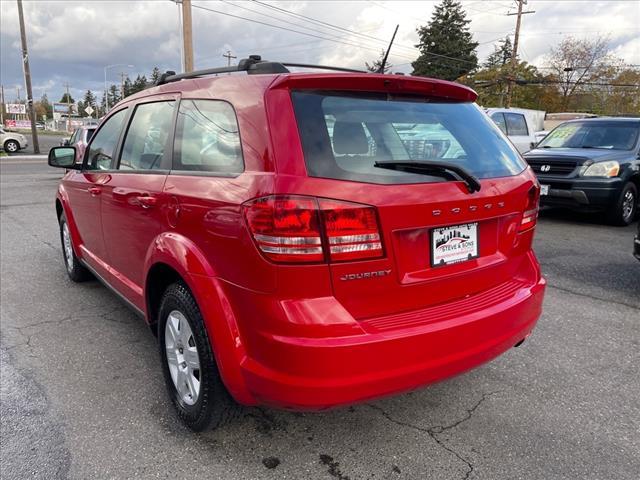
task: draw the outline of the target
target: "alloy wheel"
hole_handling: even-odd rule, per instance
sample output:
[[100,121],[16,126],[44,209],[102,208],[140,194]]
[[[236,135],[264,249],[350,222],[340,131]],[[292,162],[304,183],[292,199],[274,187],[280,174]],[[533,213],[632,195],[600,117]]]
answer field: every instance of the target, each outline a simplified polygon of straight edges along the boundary
[[632,190],[628,190],[625,194],[623,199],[622,210],[623,218],[626,222],[630,222],[634,213],[635,207],[635,203],[636,201],[635,196]]
[[68,225],[66,221],[63,222],[62,231],[63,243],[65,262],[67,269],[71,272],[74,266],[73,263],[73,249],[71,241],[71,237]]
[[171,378],[181,400],[188,405],[194,405],[199,398],[201,378],[200,362],[194,336],[188,321],[183,313],[174,309],[168,316],[165,328],[165,351]]

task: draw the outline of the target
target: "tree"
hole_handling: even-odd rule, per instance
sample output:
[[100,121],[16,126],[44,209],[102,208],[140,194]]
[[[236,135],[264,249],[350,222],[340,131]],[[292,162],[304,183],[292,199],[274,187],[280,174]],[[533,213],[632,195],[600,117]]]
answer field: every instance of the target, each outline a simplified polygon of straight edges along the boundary
[[131,86],[131,94],[140,92],[140,91],[144,90],[147,86],[147,81],[146,76],[142,75],[144,76],[137,75],[136,79],[134,81]]
[[109,87],[107,94],[108,103],[110,108],[112,107],[121,100],[120,89],[119,87],[113,84]]
[[92,90],[87,90],[84,95],[82,102],[82,109],[79,101],[78,106],[79,114],[84,117],[87,116],[93,116],[93,114],[90,115],[84,111],[86,107],[90,107],[94,110],[97,110],[97,100],[95,96],[91,91]]
[[122,85],[122,90],[123,98],[125,98],[132,94],[132,83],[128,76],[126,76]]
[[474,41],[469,29],[470,20],[468,20],[460,2],[456,0],[444,0],[436,6],[428,25],[416,29],[421,43],[415,46],[420,49],[420,56],[412,63],[413,69],[413,75],[434,77],[449,80],[454,80],[476,69],[478,65],[476,50],[478,43]]
[[65,92],[62,97],[60,101],[60,103],[67,103],[74,104],[75,102],[75,101],[72,96],[68,93]]
[[494,44],[494,52],[490,54],[484,64],[484,68],[491,68],[500,67],[504,66],[510,62],[511,57],[513,53],[513,47],[510,39],[507,35],[504,40],[501,41],[500,45],[496,46]]
[[43,93],[39,102],[36,103],[39,103],[44,109],[44,115],[46,115],[48,119],[54,118],[53,117],[53,108],[48,99],[47,93]]
[[[371,72],[380,72],[380,68],[384,59],[386,52],[385,50],[382,50],[379,58],[374,61],[369,65],[369,62],[365,62],[366,69]],[[393,65],[387,61],[382,72],[380,73],[386,73],[391,70]]]
[[574,94],[579,93],[584,85],[596,82],[605,75],[606,64],[611,62],[612,58],[609,54],[608,40],[603,37],[598,37],[593,40],[584,40],[567,37],[561,41],[557,47],[553,48],[548,56],[548,67],[557,82],[563,98],[562,106],[565,111],[571,106]]
[[161,75],[161,73],[158,67],[157,66],[153,68],[150,78],[150,82],[152,85],[156,83],[159,79]]

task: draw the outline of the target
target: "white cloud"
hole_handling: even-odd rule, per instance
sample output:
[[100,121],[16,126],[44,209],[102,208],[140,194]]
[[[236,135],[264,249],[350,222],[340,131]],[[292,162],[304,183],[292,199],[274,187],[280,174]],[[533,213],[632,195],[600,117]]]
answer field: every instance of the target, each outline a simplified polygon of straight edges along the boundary
[[[284,13],[253,2],[193,0],[193,4],[293,30],[305,31],[322,39],[235,18],[193,7],[195,57],[197,69],[227,64],[222,55],[228,50],[239,57],[255,53],[270,59],[340,65],[363,68],[365,61],[373,61],[386,46],[396,25],[400,26],[390,57],[394,70],[408,72],[418,52],[413,47],[418,41],[416,27],[427,24],[436,1],[319,2],[315,1],[277,2],[270,5],[363,34],[357,35],[300,18],[288,17]],[[178,5],[168,0],[144,1],[28,1],[24,5],[34,84],[62,92],[62,83],[69,82],[79,91],[88,89],[101,90],[105,65],[115,63],[134,64],[133,74],[148,74],[155,65],[163,69],[179,69],[181,40],[178,21]],[[525,60],[538,65],[550,49],[567,35],[590,39],[597,35],[608,36],[613,52],[631,64],[640,64],[640,6],[635,1],[530,0],[526,8],[537,12],[523,17],[520,56]],[[515,4],[507,0],[465,0],[463,4],[471,21],[471,30],[479,44],[478,52],[481,61],[491,52],[496,41],[513,32],[516,17],[505,15]],[[2,82],[8,85],[22,83],[16,3],[12,1],[0,1]],[[116,82],[118,71],[110,71],[110,81]],[[247,7],[262,14],[248,12]],[[344,43],[328,41],[329,37]]]

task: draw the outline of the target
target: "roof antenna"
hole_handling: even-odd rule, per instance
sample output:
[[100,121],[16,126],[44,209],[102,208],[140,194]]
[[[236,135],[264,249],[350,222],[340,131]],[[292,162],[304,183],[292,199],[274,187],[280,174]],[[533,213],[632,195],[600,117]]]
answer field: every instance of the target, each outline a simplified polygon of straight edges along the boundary
[[399,23],[395,29],[390,42],[387,50],[380,66],[377,73],[379,73],[384,74],[385,70],[385,68],[388,56],[397,32],[399,27]]

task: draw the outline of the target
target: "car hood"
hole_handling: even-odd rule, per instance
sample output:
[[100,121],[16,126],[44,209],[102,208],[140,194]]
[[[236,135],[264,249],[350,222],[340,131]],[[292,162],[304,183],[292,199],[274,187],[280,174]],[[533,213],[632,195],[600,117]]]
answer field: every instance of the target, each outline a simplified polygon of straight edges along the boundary
[[614,150],[579,148],[546,148],[542,149],[534,149],[524,154],[524,158],[533,160],[537,158],[543,158],[546,160],[553,160],[554,158],[558,160],[573,159],[577,158],[594,161],[623,160],[629,157],[633,153],[629,151]]

